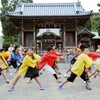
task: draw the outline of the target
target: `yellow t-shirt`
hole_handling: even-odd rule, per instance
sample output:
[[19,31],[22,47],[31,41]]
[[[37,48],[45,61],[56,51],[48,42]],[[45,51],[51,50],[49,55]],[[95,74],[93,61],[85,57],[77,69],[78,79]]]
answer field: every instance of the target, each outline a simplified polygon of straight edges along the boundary
[[33,67],[37,66],[37,62],[39,61],[39,56],[35,54],[34,55],[35,59],[34,60],[28,55],[26,55],[21,66],[20,65],[19,71],[18,71],[21,76],[25,76],[26,73],[29,67],[35,68]]
[[96,67],[99,72],[100,70],[100,62],[94,67]]
[[95,61],[94,63],[97,70],[100,71],[100,57],[98,57]]
[[38,54],[33,54],[35,59],[36,59],[37,63],[38,62],[41,60],[41,56],[37,55]]
[[10,52],[8,51],[6,52],[2,52],[2,56],[5,57],[9,57],[10,56]]
[[76,62],[75,63],[72,68],[71,71],[78,76],[81,76],[84,71],[85,66],[87,68],[89,68],[93,63],[93,62],[91,58],[89,57],[84,53],[83,53],[79,55]]
[[2,61],[2,66],[1,64],[2,69],[8,69],[8,65],[2,53],[0,53],[0,57]]

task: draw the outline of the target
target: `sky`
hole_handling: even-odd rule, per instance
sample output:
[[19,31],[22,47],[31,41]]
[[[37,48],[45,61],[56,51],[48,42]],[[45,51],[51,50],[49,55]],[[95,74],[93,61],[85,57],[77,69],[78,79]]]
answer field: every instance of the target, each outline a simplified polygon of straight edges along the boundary
[[[81,3],[83,7],[83,9],[87,10],[85,11],[89,11],[94,10],[92,11],[97,12],[99,8],[98,6],[97,8],[97,4],[100,3],[100,0],[80,0],[78,1],[81,1]],[[79,0],[32,0],[35,2],[33,3],[65,3],[72,2],[76,2]],[[2,31],[1,22],[0,25],[0,37],[2,35]],[[0,1],[0,8],[1,6],[1,0]]]

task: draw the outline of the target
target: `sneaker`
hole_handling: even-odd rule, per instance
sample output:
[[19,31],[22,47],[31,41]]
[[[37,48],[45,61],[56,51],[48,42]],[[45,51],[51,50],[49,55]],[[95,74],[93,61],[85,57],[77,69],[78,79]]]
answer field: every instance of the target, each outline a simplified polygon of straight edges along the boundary
[[59,86],[59,88],[62,88],[64,84],[65,83],[60,83]]
[[91,90],[93,89],[88,85],[87,84],[86,89]]
[[6,83],[9,84],[10,83],[9,80],[6,80]]
[[40,90],[44,90],[44,88],[42,87],[40,87]]
[[10,87],[8,91],[10,92],[14,91],[14,87]]
[[69,76],[66,74],[64,74],[64,78],[67,78]]

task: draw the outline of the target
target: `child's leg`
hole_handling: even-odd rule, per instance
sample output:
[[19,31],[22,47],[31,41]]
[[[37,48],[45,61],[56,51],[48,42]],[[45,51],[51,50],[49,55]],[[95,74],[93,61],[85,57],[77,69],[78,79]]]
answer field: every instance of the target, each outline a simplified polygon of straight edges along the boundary
[[2,76],[3,76],[7,83],[9,83],[9,82],[6,76],[2,70],[1,72],[0,72]]
[[72,65],[70,65],[69,68],[66,73],[70,72],[72,67]]
[[67,74],[71,71],[72,65],[70,65],[68,70],[67,71],[65,75],[64,73],[64,77],[67,78],[69,76]]
[[91,88],[88,83],[89,79],[89,78],[88,74],[85,70],[80,77],[85,81],[86,85],[86,89],[91,90]]
[[58,74],[61,74],[59,68],[59,67],[55,62],[55,66]]
[[33,80],[32,76],[29,81],[28,80],[27,84],[32,83],[32,78]]
[[34,79],[38,84],[41,88],[42,86],[37,77],[34,78]]
[[20,79],[21,75],[17,74],[17,75],[13,81],[12,85],[8,91],[10,92],[14,91],[14,88],[19,79]]
[[89,76],[89,78],[93,76],[97,71],[98,70],[95,70],[92,72],[91,73]]
[[38,84],[39,85],[41,90],[44,90],[40,82],[36,76],[34,79]]
[[54,74],[53,75],[59,84],[61,81],[61,79],[60,81],[56,73]]
[[58,72],[56,68],[53,68],[57,75]]
[[57,68],[55,67],[57,67],[55,62],[54,65],[52,67],[56,73],[57,75],[58,71]]
[[69,82],[74,82],[74,81],[77,76],[77,75],[72,72],[71,71],[70,77],[68,77],[66,81],[65,81],[59,85],[59,88],[62,88],[64,84],[68,83]]
[[59,84],[59,82],[62,82],[58,79],[58,75],[57,77],[55,70],[54,72],[53,68],[48,65],[46,65],[44,66],[45,70],[46,70],[53,74],[53,75]]
[[94,74],[94,78],[96,78],[99,73],[98,71]]
[[17,74],[17,75],[14,80],[12,86],[15,87],[16,83],[17,83],[21,76],[22,75]]

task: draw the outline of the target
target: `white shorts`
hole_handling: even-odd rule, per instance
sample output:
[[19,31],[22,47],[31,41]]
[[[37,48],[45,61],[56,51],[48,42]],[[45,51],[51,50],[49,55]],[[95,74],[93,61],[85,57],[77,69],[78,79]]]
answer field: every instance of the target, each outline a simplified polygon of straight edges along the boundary
[[43,69],[44,69],[51,73],[52,74],[56,74],[56,73],[52,67],[47,64],[46,64]]

